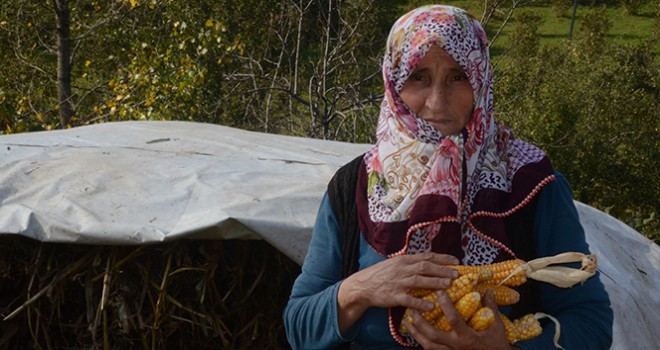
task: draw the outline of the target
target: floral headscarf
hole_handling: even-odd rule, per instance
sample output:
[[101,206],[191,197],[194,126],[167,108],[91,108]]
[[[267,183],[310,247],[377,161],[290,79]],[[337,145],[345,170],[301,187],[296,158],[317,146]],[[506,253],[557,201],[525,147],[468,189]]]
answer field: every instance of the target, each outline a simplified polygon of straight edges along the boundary
[[[429,251],[454,255],[467,265],[480,265],[515,256],[506,237],[503,219],[527,204],[544,185],[554,179],[552,167],[546,155],[538,148],[514,138],[508,129],[493,120],[493,78],[486,35],[478,21],[462,9],[449,6],[431,5],[413,10],[397,20],[390,32],[383,64],[385,95],[380,111],[376,142],[363,158],[365,166],[358,176],[357,201],[360,229],[366,241],[380,254],[387,257]],[[473,110],[470,120],[461,132],[455,135],[443,135],[426,121],[416,116],[401,99],[400,92],[407,79],[432,45],[437,45],[449,54],[465,71],[473,90]],[[390,327],[395,338],[403,345],[414,345],[412,338],[402,336],[395,330],[401,319],[401,310],[392,309],[390,313]]]

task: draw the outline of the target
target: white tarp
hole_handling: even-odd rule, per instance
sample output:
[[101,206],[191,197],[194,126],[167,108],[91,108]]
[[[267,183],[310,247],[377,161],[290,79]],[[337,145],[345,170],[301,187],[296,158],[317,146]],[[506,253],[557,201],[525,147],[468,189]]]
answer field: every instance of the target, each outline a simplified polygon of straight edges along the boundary
[[[0,234],[18,234],[48,242],[71,242],[83,244],[148,244],[183,238],[202,239],[263,238],[299,264],[304,258],[319,202],[329,180],[337,168],[365,151],[369,146],[250,132],[216,125],[185,122],[121,122],[96,125],[64,130],[0,136]],[[576,203],[592,251],[598,254],[602,280],[611,297],[615,314],[613,349],[653,349],[660,343],[660,247],[611,216],[583,204]]]
[[331,176],[338,167],[363,152],[367,146],[243,131],[216,125],[182,122],[123,122],[102,124],[65,130],[0,136],[0,233],[20,234],[43,241],[94,244],[137,244],[161,242],[181,238],[263,238],[297,262],[301,262],[306,249],[320,199]]

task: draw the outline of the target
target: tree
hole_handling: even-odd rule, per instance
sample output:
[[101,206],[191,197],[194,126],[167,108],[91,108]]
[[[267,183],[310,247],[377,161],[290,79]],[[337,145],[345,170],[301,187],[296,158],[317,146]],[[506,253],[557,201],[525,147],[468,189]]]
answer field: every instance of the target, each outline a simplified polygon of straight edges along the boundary
[[53,0],[49,2],[39,2],[27,0],[19,0],[11,3],[4,2],[0,7],[7,48],[3,58],[6,62],[12,62],[2,88],[16,91],[15,96],[4,100],[6,113],[3,117],[3,130],[9,132],[67,127],[79,124],[82,119],[76,115],[82,105],[102,84],[92,81],[81,73],[103,50],[86,50],[94,44],[95,36],[107,25],[112,24],[120,17],[119,13],[127,8],[124,1],[105,2],[101,1],[80,4],[76,1],[66,0]]
[[226,34],[226,26],[219,20],[222,9],[215,1],[198,0],[194,1],[164,1],[134,8],[124,21],[124,25],[111,36],[128,38],[125,60],[115,68],[107,85],[110,90],[101,103],[93,107],[99,120],[170,120],[213,121],[217,110],[219,81],[228,57],[234,54],[240,55],[243,46],[237,38],[232,38]]
[[[559,45],[545,46],[538,51],[528,47],[529,60],[507,59],[500,67],[496,93],[499,119],[512,126],[522,138],[541,146],[550,155],[555,167],[565,174],[573,186],[576,199],[606,211],[657,241],[660,230],[656,212],[660,204],[660,188],[656,185],[659,177],[660,141],[657,136],[660,125],[660,87],[659,83],[660,67],[652,52],[653,41],[640,45],[612,45],[606,39],[609,25],[601,9],[595,9],[585,18],[574,41],[563,41]],[[508,53],[515,56],[517,50]]]
[[309,0],[281,3],[271,24],[275,29],[265,42],[246,46],[246,55],[236,58],[242,63],[233,73],[226,76],[236,94],[247,97],[245,111],[260,121],[259,130],[300,134],[308,136],[335,139],[339,138],[366,141],[373,133],[377,111],[379,95],[372,93],[374,85],[381,91],[380,61],[387,32],[398,14],[389,10],[397,8],[395,3],[376,8],[374,1],[328,1]]
[[57,40],[57,80],[58,98],[59,102],[58,106],[60,117],[60,122],[62,127],[69,126],[75,113],[73,108],[71,88],[71,72],[72,56],[71,45],[72,43],[70,23],[71,19],[71,14],[69,6],[69,0],[53,0],[53,7],[56,18]]

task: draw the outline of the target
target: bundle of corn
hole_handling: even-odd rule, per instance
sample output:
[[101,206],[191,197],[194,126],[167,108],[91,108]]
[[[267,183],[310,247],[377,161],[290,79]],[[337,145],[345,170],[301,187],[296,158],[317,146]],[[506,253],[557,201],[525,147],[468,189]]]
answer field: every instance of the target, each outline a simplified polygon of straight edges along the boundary
[[[495,303],[499,306],[516,304],[520,298],[519,292],[512,288],[524,284],[528,278],[549,283],[562,288],[567,288],[584,281],[595,274],[597,263],[596,256],[570,252],[550,257],[540,258],[528,262],[518,259],[509,260],[488,265],[476,266],[465,266],[459,265],[450,267],[458,271],[459,275],[445,291],[461,316],[476,331],[486,330],[495,321],[495,313],[489,308],[482,305],[481,300],[489,290],[493,290]],[[547,314],[537,313],[526,315],[513,321],[501,315],[510,343],[533,338],[541,334],[542,330],[539,319],[545,317],[552,319],[557,325],[554,345],[559,348],[558,340],[560,327],[556,319]],[[450,332],[451,327],[444,315],[438,299],[437,291],[421,289],[409,291],[410,295],[432,301],[436,307],[431,311],[422,312],[422,316],[436,328]],[[581,261],[581,268],[577,269],[563,266],[549,266],[551,265]],[[408,322],[413,323],[410,310],[406,310],[404,317]],[[402,322],[400,329],[402,333],[409,333],[408,327]]]
[[264,241],[193,241],[185,240],[146,246],[100,246],[42,243],[18,236],[0,236],[0,345],[0,349],[135,349],[219,349],[288,348],[281,319],[294,280],[301,270],[297,265]]

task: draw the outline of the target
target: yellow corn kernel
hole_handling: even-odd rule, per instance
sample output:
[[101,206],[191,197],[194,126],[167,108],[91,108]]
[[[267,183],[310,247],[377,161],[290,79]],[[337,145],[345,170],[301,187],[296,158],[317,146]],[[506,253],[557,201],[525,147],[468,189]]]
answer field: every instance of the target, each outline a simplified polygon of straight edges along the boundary
[[[421,312],[422,317],[426,320],[432,324],[442,315],[442,309],[439,303],[437,293],[432,291],[422,297],[422,299],[433,302],[434,308],[430,311],[425,311]],[[410,309],[408,308],[404,311],[403,320],[407,320],[411,323],[413,323],[412,315],[411,317],[410,313]],[[401,333],[408,333],[408,330],[403,321],[400,326]]]
[[[456,309],[464,320],[469,320],[472,316],[481,306],[481,297],[479,293],[475,292],[470,292],[458,300],[455,305]],[[451,327],[445,315],[444,314],[434,323],[434,327],[446,331],[450,331]]]
[[541,334],[543,330],[540,324],[533,314],[527,314],[520,318],[512,321],[504,315],[500,314],[502,320],[504,325],[509,343],[512,344],[518,341],[531,339]]
[[522,317],[513,321],[513,324],[516,331],[516,338],[519,340],[528,340],[540,335],[543,331],[539,321],[535,318],[533,314],[527,314]]
[[510,276],[514,270],[525,263],[522,259],[513,259],[487,265],[474,266],[454,265],[450,266],[458,271],[460,275],[471,273],[481,274],[483,276],[489,274],[483,271],[483,269],[489,270],[492,275],[492,277],[486,281],[491,284],[498,285],[504,281],[504,284],[508,286],[517,286],[526,282],[526,275],[525,270],[518,271],[515,275]]
[[[448,294],[452,303],[454,303],[463,296],[468,293],[471,292],[473,287],[477,284],[478,280],[478,274],[465,274],[453,280],[451,286],[444,291]],[[438,291],[435,290],[426,289],[413,289],[408,292],[408,294],[414,297],[423,298]]]
[[471,266],[461,265],[452,265],[448,266],[458,271],[460,276],[471,274],[475,274],[478,278],[478,282],[486,282],[492,280],[493,276],[493,272],[489,268],[490,265]]
[[520,294],[515,290],[504,285],[498,286],[485,283],[480,283],[474,286],[474,291],[479,292],[483,298],[486,292],[490,289],[494,289],[494,295],[495,303],[500,306],[507,305],[512,305],[518,302],[520,298]]
[[478,281],[481,282],[486,282],[492,280],[494,276],[492,270],[486,267],[484,268],[477,269],[476,273],[478,277]]
[[409,308],[407,308],[404,313],[401,324],[400,325],[400,332],[404,334],[409,333],[409,330],[403,321],[407,320],[408,322],[413,323],[413,320],[411,315],[410,314]]
[[512,321],[506,316],[502,314],[500,314],[500,318],[502,319],[505,329],[508,341],[511,344],[515,343],[518,339],[516,337],[516,332],[515,327]]
[[409,330],[404,322],[406,320],[411,323],[413,323],[413,321],[411,316],[409,313],[410,308],[407,308],[404,313],[399,329],[401,333],[405,334],[409,333]]
[[[449,297],[452,303],[456,303],[467,294],[471,292],[474,287],[477,283],[479,278],[478,274],[470,273],[459,277],[453,280],[451,286],[445,290]],[[416,297],[421,297],[422,299],[430,301],[434,303],[434,309],[430,311],[425,311],[421,313],[423,318],[433,324],[442,316],[443,312],[438,300],[437,291],[426,289],[415,289],[408,292],[409,295]],[[403,318],[412,323],[412,317],[411,317],[408,309],[405,310]],[[408,332],[407,328],[402,322],[401,327],[401,332],[406,333]]]
[[478,309],[470,319],[468,323],[470,327],[477,331],[482,331],[488,328],[494,322],[495,318],[495,314],[491,308],[487,307],[482,307]]
[[445,291],[449,297],[452,303],[456,303],[460,299],[467,294],[471,292],[478,281],[478,274],[466,274],[457,278],[452,281],[452,285],[447,289]]
[[433,293],[428,294],[422,298],[422,299],[433,302],[434,306],[433,310],[429,311],[425,311],[421,312],[422,317],[426,320],[431,322],[437,318],[442,314],[442,309],[438,300],[438,296],[437,296],[436,292],[431,292]]

